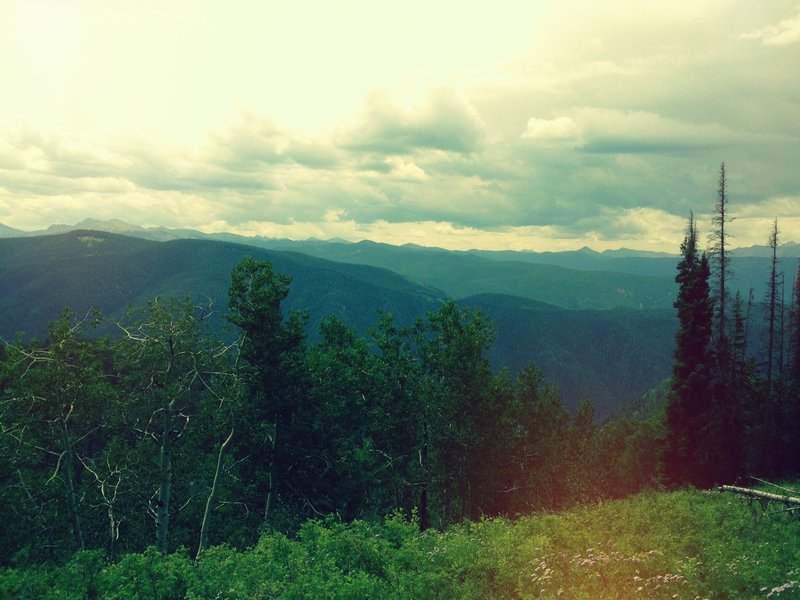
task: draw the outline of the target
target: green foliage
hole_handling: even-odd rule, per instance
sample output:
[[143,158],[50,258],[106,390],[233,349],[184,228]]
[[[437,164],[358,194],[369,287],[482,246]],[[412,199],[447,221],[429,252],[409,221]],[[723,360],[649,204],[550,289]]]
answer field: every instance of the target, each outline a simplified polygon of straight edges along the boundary
[[586,402],[573,418],[539,370],[529,365],[515,378],[507,371],[493,373],[487,355],[494,329],[485,313],[447,301],[411,327],[397,327],[391,314],[383,314],[367,339],[334,315],[320,321],[319,342],[307,345],[303,314],[281,307],[289,292],[289,278],[276,273],[269,263],[246,258],[231,273],[229,320],[242,334],[234,343],[220,342],[208,327],[214,311],[189,299],[156,298],[113,324],[118,334],[112,341],[87,338],[83,331],[101,319],[75,320],[70,311],[52,325],[47,343],[8,345],[0,362],[0,388],[3,392],[0,471],[4,504],[15,517],[4,531],[4,565],[67,559],[76,548],[104,549],[109,559],[154,545],[160,552],[224,542],[237,549],[254,545],[260,531],[296,535],[307,519],[334,515],[346,522],[360,519],[372,522],[397,509],[407,516],[417,513],[421,529],[494,515],[515,516],[542,509],[555,509],[637,491],[656,480],[658,465],[644,439],[651,431],[632,423],[625,431],[597,428],[592,404]]
[[[106,362],[110,354],[106,341],[86,339],[87,333],[97,325],[100,316],[94,311],[77,319],[68,308],[50,325],[48,338],[44,343],[12,344],[6,348],[0,440],[5,455],[2,463],[3,499],[18,511],[11,530],[24,537],[34,535],[48,540],[48,553],[43,555],[41,548],[30,548],[36,559],[57,557],[62,553],[84,548],[85,534],[82,515],[91,513],[91,505],[87,503],[82,479],[82,461],[102,439],[98,432],[115,417],[106,401],[111,389]],[[11,545],[5,547],[6,553],[18,549]]]
[[691,215],[686,236],[681,246],[682,257],[678,265],[676,280],[680,287],[675,304],[680,325],[676,338],[676,345],[670,396],[666,412],[668,432],[666,461],[667,477],[675,484],[688,483],[699,486],[706,486],[713,482],[715,476],[712,470],[713,455],[716,449],[709,441],[709,430],[712,412],[712,360],[711,345],[713,304],[710,298],[709,279],[710,273],[707,255],[698,253],[696,223]]
[[[377,309],[392,314],[398,324],[412,324],[417,317],[436,310],[447,294],[442,289],[449,280],[464,279],[464,295],[450,292],[461,304],[481,306],[496,324],[497,334],[490,355],[494,369],[507,367],[515,374],[528,362],[534,362],[558,388],[571,411],[582,398],[592,398],[599,418],[669,374],[674,317],[670,307],[675,284],[668,278],[627,277],[617,280],[615,274],[585,274],[577,270],[555,269],[555,276],[523,262],[530,253],[518,253],[513,261],[502,262],[471,257],[464,253],[442,253],[440,267],[429,269],[423,260],[414,268],[415,253],[438,256],[436,251],[407,248],[384,248],[379,268],[348,263],[336,244],[319,244],[319,259],[305,254],[306,244],[291,244],[286,252],[208,240],[177,240],[159,243],[95,231],[90,237],[104,240],[89,247],[82,241],[87,232],[60,235],[0,240],[0,337],[12,338],[18,330],[43,338],[48,322],[58,317],[65,304],[81,315],[94,304],[107,316],[120,321],[129,306],[143,306],[155,296],[210,298],[218,309],[226,306],[232,271],[244,256],[272,264],[274,272],[292,275],[291,291],[282,304],[287,315],[290,309],[308,310],[309,341],[317,341],[317,323],[334,313],[363,336],[374,323]],[[534,302],[524,297],[527,288],[546,294],[538,299],[568,305],[571,310],[526,310]],[[488,291],[518,296],[507,306],[492,297],[471,298],[475,293]],[[369,244],[344,245],[354,258],[372,253]],[[215,334],[226,325],[221,309],[210,318]],[[631,310],[578,310],[590,307],[605,307],[625,305]],[[652,302],[667,310],[640,310]],[[431,278],[428,284],[422,283],[416,274]],[[105,326],[103,333],[117,333],[113,327]],[[587,335],[592,337],[591,343],[580,343]],[[412,266],[415,273],[398,273]],[[473,258],[481,267],[473,268]]]
[[189,580],[193,577],[193,566],[187,558],[185,551],[168,555],[164,554],[149,546],[142,554],[126,554],[118,563],[110,565],[103,572],[98,596],[110,600],[136,599],[179,600],[186,597]]
[[512,521],[501,517],[456,525],[443,532],[420,533],[416,523],[397,515],[378,523],[356,521],[347,525],[333,519],[306,522],[293,540],[280,533],[264,534],[254,547],[242,551],[225,546],[212,547],[197,561],[191,562],[184,551],[165,556],[151,548],[108,565],[97,552],[83,552],[61,567],[46,565],[0,570],[0,595],[8,599],[127,598],[219,598],[240,599],[271,598],[394,599],[415,598],[514,599],[555,598],[595,599],[748,598],[756,597],[793,598],[800,589],[799,558],[800,522],[782,513],[758,519],[743,502],[727,493],[678,492],[650,493],[557,514],[532,515]]
[[[726,282],[730,267],[725,247],[726,199],[726,180],[724,163],[720,172],[719,197],[711,240],[715,242],[712,251],[716,283],[715,297],[712,302],[709,286],[709,259],[698,251],[696,225],[692,215],[682,246],[676,281],[680,288],[675,303],[679,321],[669,398],[666,409],[666,446],[664,460],[667,479],[674,485],[689,484],[701,487],[735,481],[742,476],[755,474],[774,479],[797,473],[798,387],[791,382],[792,342],[785,354],[784,310],[779,291],[781,287],[777,258],[778,238],[777,220],[773,224],[769,240],[771,257],[766,298],[766,312],[763,356],[756,360],[748,347],[753,290],[751,288],[746,310],[741,292],[736,292],[733,303],[729,302]],[[793,339],[792,311],[789,310],[789,340]]]

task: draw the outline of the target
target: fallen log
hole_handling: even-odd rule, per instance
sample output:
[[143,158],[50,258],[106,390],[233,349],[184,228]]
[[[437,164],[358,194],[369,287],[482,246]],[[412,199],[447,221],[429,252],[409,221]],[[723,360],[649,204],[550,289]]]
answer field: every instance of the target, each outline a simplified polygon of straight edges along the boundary
[[728,485],[719,486],[722,491],[729,491],[749,498],[770,501],[780,502],[789,505],[800,506],[800,498],[791,496],[782,495],[759,491],[754,489]]

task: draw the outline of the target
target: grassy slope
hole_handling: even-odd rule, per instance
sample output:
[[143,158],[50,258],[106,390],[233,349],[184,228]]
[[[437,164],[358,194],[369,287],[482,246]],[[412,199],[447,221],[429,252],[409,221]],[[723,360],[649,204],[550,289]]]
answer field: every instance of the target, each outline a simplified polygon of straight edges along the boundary
[[757,519],[745,504],[730,494],[683,491],[670,493],[650,493],[557,514],[528,516],[515,521],[495,519],[454,527],[444,533],[419,534],[414,525],[396,517],[381,525],[308,522],[294,540],[277,534],[265,535],[254,549],[238,551],[222,546],[210,549],[200,562],[191,562],[183,552],[163,557],[152,551],[127,557],[108,566],[97,552],[82,552],[65,566],[0,571],[0,596],[7,598],[84,598],[93,591],[98,598],[158,597],[163,598],[429,598],[496,599],[559,598],[581,599],[678,598],[797,598],[800,593],[800,520],[781,514]]

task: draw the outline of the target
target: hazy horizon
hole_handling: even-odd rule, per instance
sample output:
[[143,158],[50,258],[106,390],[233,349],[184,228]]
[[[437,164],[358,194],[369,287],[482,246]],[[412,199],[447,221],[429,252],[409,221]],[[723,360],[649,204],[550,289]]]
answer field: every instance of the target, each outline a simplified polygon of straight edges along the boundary
[[[155,230],[176,231],[189,231],[211,236],[231,234],[240,235],[230,231],[220,231],[204,232],[190,228],[172,228],[160,226],[139,226],[119,219],[99,220],[90,217],[75,223],[53,223],[44,228],[23,230],[15,228],[9,228],[25,236],[55,234],[74,229],[95,229],[125,235],[130,232]],[[413,242],[397,243],[383,242],[369,238],[362,238],[349,240],[342,238],[318,238],[314,237],[298,238],[286,237],[282,238],[254,235],[245,235],[244,238],[258,238],[294,242],[315,242],[358,243],[363,242],[384,243],[397,246],[409,245],[427,248],[457,251],[502,251],[511,249],[500,247],[496,248],[464,247],[456,248]],[[586,250],[601,253],[628,251],[644,254],[660,254],[678,257],[680,253],[679,247],[672,251],[655,251],[626,246],[611,247],[599,250],[590,246],[581,246],[556,250],[538,250],[525,249],[513,251],[524,252],[578,252]],[[794,252],[800,252],[800,244],[793,241],[784,241],[779,244],[778,256],[795,256]],[[756,244],[748,246],[734,245],[729,246],[729,251],[746,250],[755,247],[768,248],[768,244]],[[0,222],[0,238],[15,236],[3,235],[2,227],[9,227]]]

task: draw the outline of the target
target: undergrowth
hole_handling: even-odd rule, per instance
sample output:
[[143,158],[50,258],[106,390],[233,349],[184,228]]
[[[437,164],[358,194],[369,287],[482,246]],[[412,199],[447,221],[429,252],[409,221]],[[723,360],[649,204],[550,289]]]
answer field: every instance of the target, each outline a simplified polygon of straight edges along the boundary
[[0,571],[0,598],[83,599],[297,599],[301,598],[362,599],[523,599],[544,598],[595,599],[800,598],[800,519],[783,512],[760,516],[733,494],[711,492],[683,491],[668,493],[650,493],[555,514],[539,514],[512,520],[497,518],[458,525],[443,532],[419,532],[416,524],[395,515],[378,524],[359,522],[343,524],[332,519],[306,522],[295,539],[276,533],[264,535],[255,547],[242,551],[225,546],[212,547],[196,562],[186,550],[164,556],[152,549],[108,563],[99,551],[78,552],[65,565],[43,565]]

